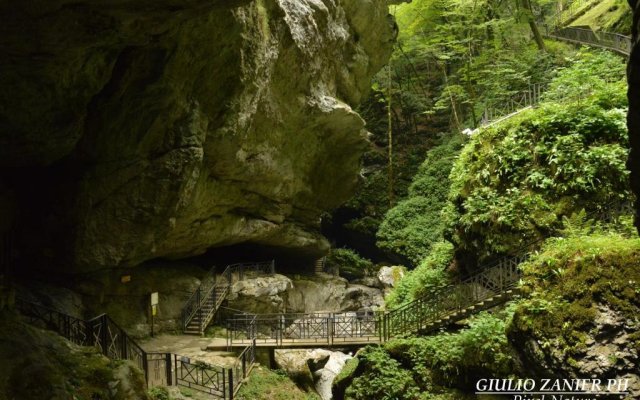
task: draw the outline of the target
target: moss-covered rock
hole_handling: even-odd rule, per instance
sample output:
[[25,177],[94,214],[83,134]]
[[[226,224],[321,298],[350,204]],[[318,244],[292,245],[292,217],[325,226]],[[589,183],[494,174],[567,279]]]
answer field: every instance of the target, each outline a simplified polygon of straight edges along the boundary
[[257,366],[246,381],[242,386],[239,391],[236,398],[239,400],[319,400],[320,398],[314,393],[308,393],[298,388],[294,382],[289,379],[284,371],[272,371],[262,367]]
[[0,356],[4,360],[0,365],[0,399],[5,400],[15,399],[28,400],[54,399],[105,400],[147,400],[146,385],[142,371],[129,362],[109,360],[98,352],[95,348],[81,347],[74,345],[52,332],[38,329],[19,320],[17,316],[5,311],[0,316]]
[[629,239],[616,235],[593,235],[551,240],[540,253],[523,266],[526,276],[524,290],[530,297],[519,304],[508,332],[510,340],[515,343],[527,365],[540,375],[571,378],[595,376],[603,378],[628,378],[633,398],[640,396],[640,337],[638,333],[640,326],[640,270],[636,267],[640,262],[640,239]]

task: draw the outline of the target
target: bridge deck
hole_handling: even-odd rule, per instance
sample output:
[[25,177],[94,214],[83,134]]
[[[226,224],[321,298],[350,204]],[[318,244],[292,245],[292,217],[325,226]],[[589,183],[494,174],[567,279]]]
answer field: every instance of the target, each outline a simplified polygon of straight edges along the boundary
[[[256,347],[261,348],[311,348],[344,347],[360,347],[372,344],[382,344],[379,337],[342,338],[334,338],[330,341],[326,338],[308,339],[256,339]],[[251,344],[251,340],[247,339],[239,339],[229,343],[224,339],[215,339],[205,348],[210,351],[220,351],[238,349],[242,349]]]

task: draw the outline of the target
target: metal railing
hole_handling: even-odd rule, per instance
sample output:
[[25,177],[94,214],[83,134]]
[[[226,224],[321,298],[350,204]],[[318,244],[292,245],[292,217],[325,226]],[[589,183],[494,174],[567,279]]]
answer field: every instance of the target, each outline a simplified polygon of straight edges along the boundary
[[258,273],[271,274],[275,274],[275,260],[266,262],[239,263],[228,265],[220,275],[222,279],[218,280],[216,272],[216,266],[212,267],[203,281],[185,303],[181,314],[182,328],[185,332],[190,329],[196,329],[201,335],[213,319],[217,310],[219,309],[230,290],[233,283],[244,279],[247,274]]
[[131,361],[142,370],[146,372],[146,353],[124,330],[105,314],[100,315],[89,320],[83,320],[44,306],[16,298],[16,309],[27,318],[28,322],[32,324],[38,324],[59,334],[76,345],[96,347],[102,354],[111,359],[119,359]]
[[16,299],[16,308],[29,322],[54,331],[77,345],[95,347],[106,357],[117,360],[129,360],[144,372],[147,387],[178,385],[200,391],[219,399],[233,399],[243,382],[247,378],[255,363],[255,340],[250,342],[240,354],[231,368],[213,365],[198,361],[193,361],[189,358],[172,353],[160,353],[146,352],[120,327],[106,313],[86,321],[43,306],[20,299]]
[[624,56],[629,57],[633,43],[631,37],[615,33],[590,30],[592,29],[574,27],[554,28],[545,27],[545,36],[555,39],[602,48],[612,51]]
[[[540,238],[529,242],[514,251],[513,255],[507,255],[483,266],[476,272],[457,283],[431,289],[428,294],[390,311],[332,313],[328,312],[304,313],[254,314],[245,313],[237,314],[227,320],[227,346],[231,348],[236,344],[248,344],[281,347],[309,346],[362,345],[368,343],[381,343],[398,336],[419,332],[426,333],[437,329],[448,323],[460,320],[471,314],[507,301],[512,295],[517,293],[517,286],[522,276],[519,266],[529,258],[546,238]],[[585,218],[609,224],[619,224],[621,215],[628,215],[633,212],[632,203],[617,201],[585,214]]]
[[[484,269],[456,284],[437,288],[427,296],[418,299],[399,308],[390,311],[384,315],[383,328],[383,339],[387,340],[395,336],[413,332],[433,330],[439,327],[438,322],[448,317],[457,315],[461,317],[464,310],[483,302],[489,302],[493,300],[506,301],[506,297],[497,298],[516,286],[521,277],[518,266],[529,258],[528,254],[518,255],[518,256],[503,258],[496,265]],[[477,306],[473,311],[481,309]]]
[[581,16],[595,5],[599,3],[598,1],[590,0],[574,0],[565,8],[546,18],[546,22],[551,26],[556,27],[560,27],[572,22]]
[[482,118],[480,122],[480,127],[487,127],[510,117],[522,111],[538,104],[547,85],[546,83],[537,83],[529,86],[528,90],[518,93],[501,105],[497,105],[488,107],[484,110]]
[[361,312],[327,312],[305,313],[251,314],[238,314],[227,320],[227,346],[232,348],[234,344],[245,344],[252,340],[258,344],[279,347],[287,345],[307,345],[330,346],[353,343],[378,342],[382,339],[381,320],[382,312],[363,311]]

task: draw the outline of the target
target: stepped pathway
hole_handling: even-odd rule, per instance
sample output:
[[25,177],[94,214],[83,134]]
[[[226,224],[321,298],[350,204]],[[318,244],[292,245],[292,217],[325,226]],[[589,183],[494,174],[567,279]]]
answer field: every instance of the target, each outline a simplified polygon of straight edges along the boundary
[[[144,373],[147,388],[159,386],[179,386],[192,389],[215,399],[233,399],[255,365],[255,343],[251,343],[239,351],[239,355],[223,356],[203,353],[201,343],[193,341],[203,340],[192,336],[180,338],[173,336],[165,340],[174,342],[169,345],[160,338],[145,346],[153,351],[145,350],[106,314],[87,320],[79,319],[49,308],[17,298],[15,307],[25,318],[27,322],[56,332],[76,345],[94,347],[106,357],[116,360],[129,360]],[[185,350],[181,355],[174,353],[175,349]]]
[[196,288],[183,307],[181,318],[182,330],[186,334],[202,335],[207,327],[212,321],[216,313],[222,305],[228,294],[233,283],[243,279],[247,276],[260,273],[267,274],[273,274],[275,271],[275,263],[273,260],[268,262],[262,262],[240,263],[228,265],[220,275],[216,274],[216,267],[211,268],[211,269],[201,284]]
[[[555,40],[568,42],[578,45],[585,45],[605,49],[616,53],[624,57],[629,57],[632,46],[632,41],[631,37],[615,33],[596,31],[588,28],[567,26],[597,4],[597,1],[583,0],[574,2],[570,8],[562,11],[544,21],[539,22],[544,37]],[[485,128],[511,118],[530,108],[534,107],[538,104],[547,84],[533,84],[525,91],[516,95],[504,104],[486,108],[480,123],[480,128]],[[475,133],[477,129],[470,133]]]
[[314,272],[317,276],[318,275],[325,272],[326,262],[326,256],[318,259],[317,259],[314,265]]
[[231,349],[245,346],[249,343],[255,343],[256,347],[283,348],[335,347],[357,347],[369,344],[381,344],[392,338],[405,335],[430,333],[449,324],[462,320],[482,310],[504,303],[518,293],[516,286],[521,277],[518,265],[527,258],[527,254],[513,257],[507,257],[467,278],[457,284],[435,289],[426,296],[399,308],[384,312],[351,312],[256,314],[238,314],[226,321],[227,338],[213,340],[208,347],[211,350]]
[[[212,341],[208,348],[212,350],[240,348],[250,344],[257,347],[280,348],[331,347],[357,347],[369,344],[381,344],[393,338],[409,335],[431,333],[451,324],[465,319],[481,311],[504,303],[519,293],[518,284],[522,276],[519,266],[539,247],[543,239],[538,239],[521,248],[516,255],[503,257],[491,264],[480,268],[477,272],[452,285],[435,288],[427,295],[395,309],[377,312],[334,312],[261,314],[239,313],[226,320],[227,338]],[[633,209],[630,203],[608,205],[594,213],[589,213],[588,218],[607,223],[618,223],[621,215],[632,215]]]

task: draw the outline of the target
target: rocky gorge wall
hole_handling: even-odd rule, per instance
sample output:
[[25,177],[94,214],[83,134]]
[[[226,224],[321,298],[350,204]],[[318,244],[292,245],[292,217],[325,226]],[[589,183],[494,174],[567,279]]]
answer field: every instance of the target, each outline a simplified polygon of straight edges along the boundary
[[318,231],[320,213],[349,199],[356,183],[366,139],[364,122],[352,109],[369,89],[371,76],[387,61],[397,31],[385,0],[245,0],[227,1],[35,0],[0,4],[0,51],[4,54],[0,66],[0,202],[12,220],[21,248],[21,262],[47,269],[59,266],[65,271],[84,272],[110,267],[136,265],[151,258],[178,258],[201,254],[209,248],[248,242],[292,249],[317,257],[329,247]]
[[640,210],[640,103],[640,46],[638,42],[640,31],[640,2],[636,0],[628,0],[633,12],[632,40],[634,44],[632,50],[628,64],[628,90],[629,108],[628,117],[629,139],[631,149],[627,165],[631,172],[631,186],[636,196],[635,204],[636,214],[635,226],[640,230],[640,220],[637,215]]

